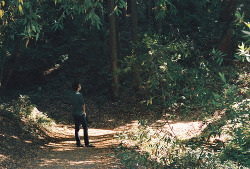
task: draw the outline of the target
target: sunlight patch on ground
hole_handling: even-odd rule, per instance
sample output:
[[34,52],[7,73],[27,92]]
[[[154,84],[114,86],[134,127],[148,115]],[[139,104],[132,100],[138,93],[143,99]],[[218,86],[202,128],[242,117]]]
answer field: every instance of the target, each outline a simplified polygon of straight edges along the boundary
[[87,161],[69,161],[69,165],[74,166],[74,165],[85,164],[94,164],[94,161],[90,160],[89,161],[85,160]]
[[[74,126],[65,125],[61,124],[56,124],[58,125],[54,126],[54,136],[58,136],[57,135],[62,137],[63,136],[69,138],[67,137],[71,137],[74,136],[75,132]],[[110,134],[114,134],[116,132],[112,130],[99,129],[91,128],[89,128],[88,131],[89,136],[98,136]],[[81,127],[79,132],[80,134],[81,135],[83,131],[83,128]]]
[[[114,135],[116,132],[112,130],[98,129],[94,129],[92,128],[88,130],[90,144],[92,144],[96,147],[94,148],[104,148],[111,147],[118,144],[116,140],[114,139]],[[46,146],[51,148],[53,152],[68,151],[69,151],[77,149],[76,145],[75,136],[74,138],[75,131],[73,127],[61,125],[61,127],[60,128],[58,124],[57,128],[61,130],[59,132],[57,129],[57,133],[63,134],[66,136],[64,141],[58,142],[51,142],[46,145]],[[80,129],[79,133],[81,140],[81,141],[84,146],[83,133],[83,129]]]
[[73,150],[77,147],[75,145],[75,141],[61,141],[63,142],[56,143],[50,142],[52,143],[47,144],[47,146],[53,148],[53,151],[66,151]]
[[0,154],[0,161],[2,161],[6,159],[7,157],[4,155]]
[[186,122],[170,124],[165,124],[163,128],[169,131],[178,138],[181,139],[189,139],[198,135],[201,134],[201,133],[206,126],[205,124],[204,126],[202,121],[197,121],[199,122]]
[[116,132],[112,130],[98,129],[91,128],[89,129],[88,130],[89,136],[100,136],[104,135],[113,134]]
[[31,142],[33,141],[27,140],[23,141],[29,144],[33,143]]
[[139,123],[139,121],[137,120],[133,120],[135,121],[131,121],[131,123],[128,123],[123,126],[120,126],[114,129],[115,131],[120,132],[132,130],[138,127]]
[[98,152],[94,152],[92,153],[97,155],[96,156],[90,155],[92,154],[87,154],[83,152],[84,153],[76,154],[79,156],[72,157],[68,157],[65,159],[59,154],[58,156],[47,158],[42,159],[42,162],[39,164],[40,168],[121,168],[115,161],[115,160],[105,154],[99,154]]
[[70,136],[74,135],[75,130],[74,132],[74,130],[71,126],[62,124],[55,124],[57,125],[53,126],[54,136],[65,137],[72,137]]
[[[110,146],[112,146],[113,134],[100,135],[98,136],[92,134],[102,131],[98,134],[111,133],[109,130],[91,129],[92,136],[90,136],[90,140],[96,147],[91,148],[83,147],[76,147],[74,138],[73,134],[71,138],[63,138],[67,140],[63,140],[58,142],[52,142],[46,145],[49,149],[39,161],[37,161],[37,164],[31,164],[35,166],[39,164],[40,168],[120,168],[119,164],[113,154],[114,154],[113,149],[110,149]],[[84,138],[81,136],[82,140]]]
[[175,136],[179,139],[189,139],[196,136],[201,134],[201,132],[208,126],[201,121],[191,122],[178,122],[174,123],[173,121],[168,121],[164,119],[159,119],[161,120],[158,120],[150,126],[154,129],[159,130],[160,130],[164,132],[169,132]]
[[73,166],[82,166],[91,164],[95,164],[95,161],[91,160],[81,160],[77,161],[73,160],[61,160],[60,158],[56,159],[57,158],[53,159],[43,159],[45,160],[41,163],[40,164],[41,167],[56,168],[66,168],[70,166],[76,168]]
[[54,163],[59,163],[59,159],[45,159],[47,160],[42,163],[39,165],[43,167],[44,166],[48,166]]
[[[149,127],[151,127],[156,130],[160,130],[164,132],[169,132],[175,136],[179,139],[189,139],[197,136],[201,134],[204,129],[211,123],[218,120],[218,119],[222,118],[223,115],[225,115],[225,110],[220,110],[222,111],[215,111],[213,115],[214,116],[210,118],[205,121],[195,121],[175,122],[172,120],[167,120],[163,118],[158,120]],[[169,116],[167,113],[166,116]]]
[[18,137],[13,135],[14,136],[10,136],[11,138],[18,139]]
[[113,146],[118,144],[116,140],[114,138],[114,134],[117,133],[113,130],[96,129],[89,129],[89,138],[90,144],[92,144],[96,146],[96,148],[106,148],[110,147],[109,148]]

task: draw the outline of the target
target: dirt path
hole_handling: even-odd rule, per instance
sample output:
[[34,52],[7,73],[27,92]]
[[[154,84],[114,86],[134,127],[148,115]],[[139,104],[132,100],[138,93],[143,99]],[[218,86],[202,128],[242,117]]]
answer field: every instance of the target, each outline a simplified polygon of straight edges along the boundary
[[[103,169],[114,168],[124,168],[119,161],[115,156],[115,151],[114,147],[119,143],[113,137],[117,130],[92,129],[89,129],[89,135],[90,143],[96,146],[92,148],[80,147],[76,147],[75,143],[74,134],[74,130],[73,126],[61,126],[56,126],[56,134],[62,137],[56,142],[51,142],[45,145],[37,154],[38,154],[36,158],[26,164],[25,168],[88,168],[99,168]],[[79,135],[82,136],[82,128]]]
[[[115,155],[115,147],[120,143],[114,139],[114,134],[118,132],[131,129],[138,125],[138,121],[133,121],[125,126],[121,126],[112,130],[104,129],[97,129],[89,128],[89,135],[90,143],[96,146],[92,148],[80,147],[76,147],[75,143],[74,132],[74,126],[62,125],[57,125],[54,129],[55,136],[61,138],[57,141],[53,141],[45,144],[39,152],[37,152],[37,157],[30,161],[26,164],[25,168],[82,168],[86,169],[91,168],[97,169],[96,168],[104,169],[113,168],[124,168]],[[162,126],[165,130],[177,132],[179,138],[183,135],[188,136],[194,136],[192,132],[197,133],[201,131],[202,122],[178,123],[167,125],[165,121],[157,121],[153,126],[158,126],[161,122],[167,126]],[[83,141],[83,129],[80,130],[80,135]],[[169,129],[171,126],[172,130]]]

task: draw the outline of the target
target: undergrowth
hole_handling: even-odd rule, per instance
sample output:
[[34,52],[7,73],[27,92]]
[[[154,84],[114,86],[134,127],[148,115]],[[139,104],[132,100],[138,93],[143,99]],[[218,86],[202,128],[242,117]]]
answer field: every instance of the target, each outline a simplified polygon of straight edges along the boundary
[[[123,142],[117,151],[122,163],[129,168],[141,167],[148,168],[246,168],[250,167],[250,140],[249,101],[249,73],[246,71],[240,72],[229,70],[234,67],[221,67],[216,64],[221,54],[214,51],[215,62],[215,66],[203,60],[200,61],[200,67],[187,70],[174,59],[175,55],[171,55],[171,45],[165,55],[152,48],[151,50],[154,56],[150,57],[147,64],[145,60],[144,66],[149,72],[145,78],[145,83],[144,90],[149,99],[145,102],[152,109],[162,109],[163,113],[170,112],[171,115],[177,112],[185,118],[190,118],[191,112],[199,111],[202,116],[202,120],[207,126],[200,135],[190,139],[182,139],[178,138],[170,132],[166,132],[166,130],[154,129],[144,121],[140,121],[138,127],[131,132],[120,133],[117,137]],[[216,112],[220,112],[219,116],[213,117]]]
[[18,122],[22,122],[22,128],[26,131],[34,135],[35,136],[44,136],[49,132],[53,132],[53,126],[55,125],[55,121],[47,116],[47,114],[38,110],[36,106],[37,105],[32,104],[28,95],[20,95],[18,99],[13,100],[9,102],[6,102],[2,104],[0,104],[0,108],[2,113],[2,115],[7,116],[13,119],[18,123]]
[[[122,133],[117,136],[122,142],[122,143],[118,149],[118,155],[125,166],[129,167],[142,166],[146,168],[226,168],[246,168],[250,166],[249,160],[250,158],[249,148],[250,142],[250,135],[249,131],[250,125],[248,113],[249,105],[249,101],[244,101],[236,108],[232,108],[229,113],[230,118],[228,118],[222,127],[214,125],[209,129],[207,131],[207,135],[201,135],[194,138],[181,140],[173,135],[171,132],[166,132],[166,130],[161,130],[152,128],[144,121],[140,121],[138,127],[131,132],[126,132]],[[222,135],[228,135],[229,140],[220,140]]]

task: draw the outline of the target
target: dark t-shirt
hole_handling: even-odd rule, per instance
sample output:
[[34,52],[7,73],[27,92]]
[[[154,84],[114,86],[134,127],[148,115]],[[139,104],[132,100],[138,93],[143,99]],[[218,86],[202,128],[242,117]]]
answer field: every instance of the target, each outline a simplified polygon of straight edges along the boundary
[[72,92],[70,95],[70,102],[72,106],[72,114],[75,115],[83,115],[83,105],[85,104],[82,94],[79,92]]

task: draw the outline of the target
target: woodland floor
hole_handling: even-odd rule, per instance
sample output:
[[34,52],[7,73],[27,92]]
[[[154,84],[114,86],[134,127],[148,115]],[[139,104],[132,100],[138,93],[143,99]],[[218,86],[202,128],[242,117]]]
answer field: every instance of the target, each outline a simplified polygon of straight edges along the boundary
[[[8,118],[0,116],[2,122],[0,137],[1,141],[0,166],[3,168],[101,168],[105,169],[110,168],[124,168],[120,161],[116,156],[116,146],[120,143],[113,137],[116,133],[129,130],[138,125],[138,120],[141,119],[147,120],[153,128],[169,131],[176,135],[177,137],[182,138],[182,137],[189,138],[198,134],[205,128],[201,120],[193,114],[192,116],[193,120],[180,119],[178,113],[173,121],[166,121],[167,114],[156,114],[146,110],[148,108],[131,99],[128,104],[124,102],[108,103],[96,106],[95,101],[89,101],[87,109],[89,113],[89,135],[90,143],[96,147],[90,148],[82,147],[80,148],[75,146],[74,131],[74,126],[71,120],[67,121],[71,116],[69,112],[69,108],[59,102],[44,102],[37,107],[41,106],[40,111],[47,103],[47,109],[42,111],[50,112],[54,111],[61,112],[57,118],[59,119],[48,139],[35,139],[19,127],[23,124],[18,124],[14,121]],[[81,129],[80,133],[81,139],[83,134]],[[53,110],[57,108],[58,106],[58,110]],[[66,120],[60,120],[60,118]]]

